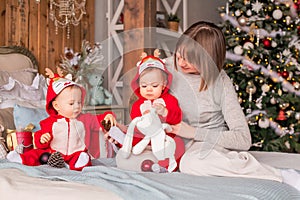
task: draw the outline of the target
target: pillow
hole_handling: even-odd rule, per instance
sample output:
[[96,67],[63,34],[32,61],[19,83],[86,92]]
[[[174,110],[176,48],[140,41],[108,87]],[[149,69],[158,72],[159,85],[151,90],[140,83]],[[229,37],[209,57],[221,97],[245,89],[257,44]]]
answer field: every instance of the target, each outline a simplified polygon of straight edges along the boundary
[[46,108],[36,108],[26,107],[16,104],[14,107],[13,116],[14,114],[14,123],[17,130],[24,128],[29,124],[32,123],[35,127],[33,130],[33,132],[40,130],[40,121],[48,117],[49,116],[45,109]]
[[6,135],[3,134],[6,134],[6,131],[3,130],[10,129],[14,130],[15,128],[13,114],[13,108],[6,108],[4,109],[0,109],[0,130],[1,130],[0,132],[3,131],[2,137],[6,138]]
[[[16,81],[10,77],[10,83],[6,85],[2,86],[0,84],[0,108],[14,107],[15,104],[19,104],[20,106],[20,102],[28,102],[28,104],[36,105],[40,102],[44,100],[45,100],[47,87],[45,77],[42,75],[37,74],[34,79],[32,83],[33,84],[29,86]],[[36,107],[38,106],[33,106]]]
[[22,84],[26,85],[30,85],[32,84],[35,77],[37,73],[37,71],[36,69],[28,68],[27,69],[12,71],[14,72],[4,71],[0,70],[0,86],[1,86],[5,85],[9,83],[9,77],[10,77],[15,80],[20,82]]

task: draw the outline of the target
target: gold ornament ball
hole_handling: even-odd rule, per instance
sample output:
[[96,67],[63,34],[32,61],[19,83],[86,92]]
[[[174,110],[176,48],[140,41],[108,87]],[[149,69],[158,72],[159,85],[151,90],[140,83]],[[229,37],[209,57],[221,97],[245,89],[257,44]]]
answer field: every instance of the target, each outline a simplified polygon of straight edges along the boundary
[[251,81],[250,80],[247,84],[246,91],[248,93],[254,94],[256,92],[256,88],[255,84]]
[[240,104],[244,101],[243,100],[240,96],[238,99],[238,100]]

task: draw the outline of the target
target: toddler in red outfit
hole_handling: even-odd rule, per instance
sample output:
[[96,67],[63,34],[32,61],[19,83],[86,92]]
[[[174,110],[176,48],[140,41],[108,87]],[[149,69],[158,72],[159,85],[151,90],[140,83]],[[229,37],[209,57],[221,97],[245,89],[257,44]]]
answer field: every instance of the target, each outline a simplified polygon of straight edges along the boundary
[[[137,73],[131,83],[132,88],[138,98],[133,104],[130,115],[132,120],[145,114],[149,112],[153,107],[160,118],[162,123],[166,123],[172,125],[180,123],[182,119],[182,113],[177,100],[174,96],[169,93],[169,89],[172,82],[172,77],[171,73],[167,70],[165,65],[163,61],[156,56],[149,55],[144,57],[138,64],[138,68]],[[185,150],[184,142],[181,138],[171,133],[167,133],[167,135],[173,138],[176,144],[175,155],[174,154],[178,167],[179,165],[179,161]],[[135,162],[129,158],[128,160],[124,159],[117,155],[117,163],[118,167],[128,169],[125,162]],[[144,137],[144,135],[136,131],[133,138],[132,146],[134,146],[140,142]],[[162,168],[168,168],[169,163],[167,158],[166,160],[159,160],[158,163]],[[130,170],[136,170],[135,168]]]
[[50,80],[47,92],[46,103],[46,109],[49,115],[50,116],[40,122],[41,129],[34,134],[34,141],[37,148],[19,155],[16,151],[11,151],[7,156],[8,160],[21,163],[25,165],[36,166],[45,163],[41,163],[41,156],[45,155],[45,153],[52,154],[55,152],[59,152],[64,162],[68,165],[71,170],[81,170],[85,167],[91,165],[91,155],[95,158],[99,157],[100,153],[99,142],[94,142],[99,140],[99,132],[101,129],[105,131],[100,122],[103,120],[108,121],[113,125],[117,124],[115,118],[112,112],[107,112],[100,115],[85,114],[81,113],[84,102],[85,92],[84,88],[71,80],[54,75]]

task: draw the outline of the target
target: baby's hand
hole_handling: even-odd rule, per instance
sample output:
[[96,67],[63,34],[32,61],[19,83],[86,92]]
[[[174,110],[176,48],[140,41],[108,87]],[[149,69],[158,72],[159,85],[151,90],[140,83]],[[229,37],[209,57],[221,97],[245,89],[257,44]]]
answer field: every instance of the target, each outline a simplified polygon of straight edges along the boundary
[[50,133],[45,133],[41,136],[40,141],[42,144],[46,143],[50,141],[51,137]]
[[166,117],[168,113],[168,111],[165,106],[159,103],[155,103],[153,106],[153,108],[157,109],[156,110],[156,112],[159,116],[160,115],[164,117]]
[[115,118],[112,114],[107,114],[104,118],[105,123],[107,123],[109,121],[111,125],[111,126],[115,126],[117,123],[116,119]]
[[118,142],[113,138],[109,135],[109,132],[106,132],[104,135],[105,139],[109,141],[111,143],[118,144]]

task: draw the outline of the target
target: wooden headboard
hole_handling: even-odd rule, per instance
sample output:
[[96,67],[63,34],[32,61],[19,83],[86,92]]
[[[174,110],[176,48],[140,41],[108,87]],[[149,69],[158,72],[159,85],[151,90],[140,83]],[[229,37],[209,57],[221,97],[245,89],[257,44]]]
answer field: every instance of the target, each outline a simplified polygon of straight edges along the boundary
[[38,70],[38,63],[35,57],[27,48],[20,46],[0,46],[0,70],[7,71],[12,71],[24,69],[29,67]]

